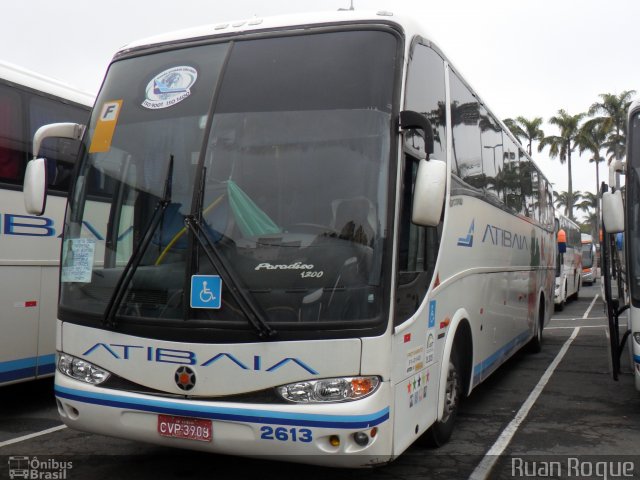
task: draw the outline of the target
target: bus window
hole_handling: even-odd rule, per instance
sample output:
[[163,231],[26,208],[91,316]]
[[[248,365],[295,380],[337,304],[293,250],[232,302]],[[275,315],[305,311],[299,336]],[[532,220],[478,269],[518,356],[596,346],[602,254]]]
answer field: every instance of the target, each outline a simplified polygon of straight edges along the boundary
[[9,183],[18,184],[23,172],[24,164],[26,156],[25,145],[22,133],[22,118],[20,106],[20,96],[18,92],[0,84],[0,181]]

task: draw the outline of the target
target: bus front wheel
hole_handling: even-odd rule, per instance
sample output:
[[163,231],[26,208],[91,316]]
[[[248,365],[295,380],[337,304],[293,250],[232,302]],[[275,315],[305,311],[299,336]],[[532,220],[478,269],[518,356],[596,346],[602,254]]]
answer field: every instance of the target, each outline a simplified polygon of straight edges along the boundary
[[426,444],[433,447],[439,447],[445,444],[450,439],[453,429],[461,398],[461,374],[460,361],[457,350],[455,344],[450,355],[447,377],[443,418],[437,421],[424,433],[424,439]]

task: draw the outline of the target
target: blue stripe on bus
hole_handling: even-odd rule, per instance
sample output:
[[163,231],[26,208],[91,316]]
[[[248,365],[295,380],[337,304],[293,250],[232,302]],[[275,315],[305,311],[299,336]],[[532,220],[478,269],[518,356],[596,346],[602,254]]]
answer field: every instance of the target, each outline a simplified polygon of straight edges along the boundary
[[51,354],[38,357],[32,357],[10,361],[0,362],[0,383],[35,377],[37,375],[49,374],[55,372],[55,354]]
[[133,398],[120,395],[94,393],[63,387],[56,385],[55,390],[57,396],[86,403],[124,409],[131,409],[153,413],[213,419],[214,420],[238,421],[250,423],[349,429],[368,428],[378,425],[389,419],[389,406],[373,414],[361,415],[332,415],[308,414],[262,410],[184,404],[161,400]]
[[491,355],[474,367],[474,384],[477,384],[480,380],[481,376],[489,369],[498,368],[496,362],[504,358],[511,352],[526,342],[530,335],[530,331],[525,331],[514,338]]
[[635,354],[633,355],[634,361],[635,363],[639,363],[640,365],[640,356]]

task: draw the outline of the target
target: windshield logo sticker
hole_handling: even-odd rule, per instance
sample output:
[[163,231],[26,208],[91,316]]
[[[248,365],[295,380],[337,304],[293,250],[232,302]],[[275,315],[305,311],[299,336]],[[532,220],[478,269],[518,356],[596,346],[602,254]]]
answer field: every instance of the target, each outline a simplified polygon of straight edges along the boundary
[[191,308],[212,309],[217,309],[221,308],[221,296],[222,282],[220,277],[216,275],[193,275],[191,279],[191,287],[190,304]]
[[61,273],[61,282],[66,283],[91,283],[92,270],[95,252],[95,240],[90,238],[78,238],[65,240],[63,248],[63,255]]
[[188,66],[178,66],[166,70],[156,75],[147,85],[145,92],[145,99],[141,105],[146,108],[154,110],[161,109],[173,106],[188,98],[191,94],[191,88],[195,83],[197,79],[197,70]]
[[104,153],[110,150],[118,119],[122,106],[123,100],[112,100],[104,103],[100,112],[93,135],[88,153]]

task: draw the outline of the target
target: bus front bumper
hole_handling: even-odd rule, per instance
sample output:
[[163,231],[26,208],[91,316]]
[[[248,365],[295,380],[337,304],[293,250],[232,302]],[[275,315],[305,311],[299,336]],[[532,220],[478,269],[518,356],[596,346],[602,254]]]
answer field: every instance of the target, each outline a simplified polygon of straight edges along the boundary
[[[302,463],[341,467],[364,467],[386,463],[392,460],[392,423],[390,419],[390,387],[388,382],[383,382],[374,394],[361,400],[342,403],[305,405],[297,404],[246,404],[153,396],[102,388],[78,382],[57,372],[55,390],[59,413],[63,422],[71,428],[84,431],[171,447]],[[168,415],[210,426],[211,434],[208,440],[173,437],[161,434],[161,422]]]

